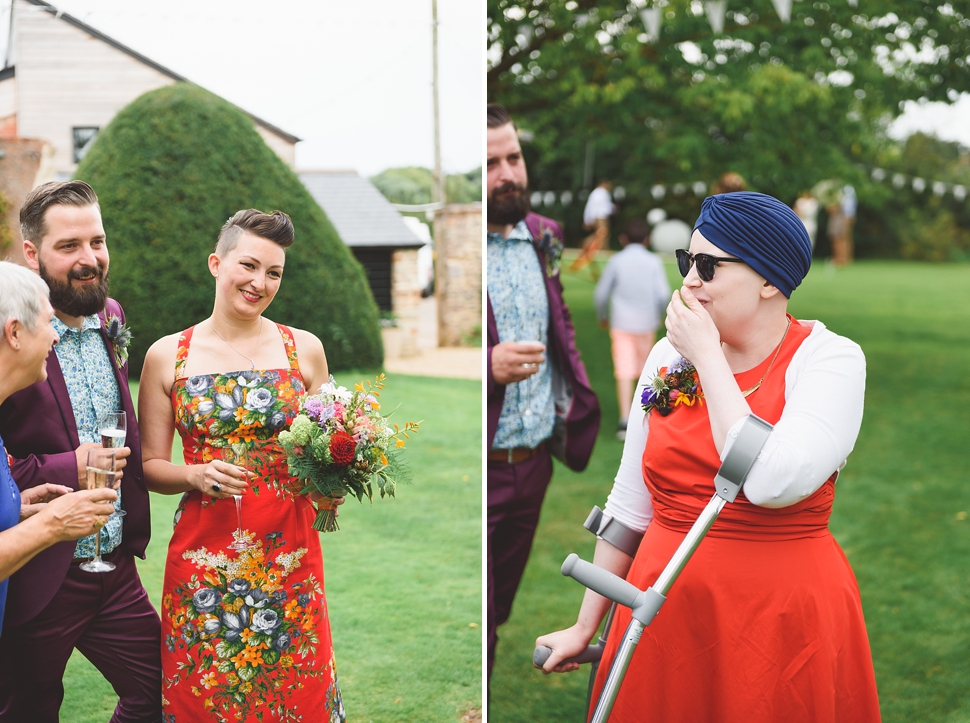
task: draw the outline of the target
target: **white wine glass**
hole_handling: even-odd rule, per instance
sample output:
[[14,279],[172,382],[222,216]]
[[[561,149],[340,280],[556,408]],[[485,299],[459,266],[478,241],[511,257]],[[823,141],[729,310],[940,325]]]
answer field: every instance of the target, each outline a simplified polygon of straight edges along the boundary
[[[123,411],[115,411],[102,415],[99,421],[99,432],[101,436],[102,447],[111,449],[123,447],[126,441],[126,413]],[[126,516],[126,511],[123,509],[116,508],[115,512],[110,516],[114,518]]]
[[103,415],[99,421],[99,430],[103,448],[119,448],[125,446],[126,436],[126,413],[123,411],[115,411]]
[[[228,548],[238,551],[250,549],[257,545],[246,538],[242,523],[242,516],[241,512],[242,496],[233,494],[236,509],[237,527],[233,534],[233,542],[229,544]],[[244,472],[248,472],[248,450],[244,447],[229,445],[223,450],[223,461],[233,465],[242,468]]]
[[[116,474],[115,465],[115,454],[113,449],[90,449],[87,456],[86,477],[85,489],[97,489],[114,486]],[[89,572],[107,572],[115,569],[115,564],[101,559],[101,528],[95,534],[95,555],[93,559],[80,565],[80,569]]]

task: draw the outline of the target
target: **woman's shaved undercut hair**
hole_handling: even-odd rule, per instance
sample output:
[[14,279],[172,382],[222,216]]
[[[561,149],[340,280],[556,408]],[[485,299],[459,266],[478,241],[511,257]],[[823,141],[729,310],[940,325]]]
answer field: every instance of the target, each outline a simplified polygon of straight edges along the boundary
[[240,237],[245,233],[249,233],[253,235],[273,242],[285,249],[292,245],[295,233],[291,218],[285,213],[278,210],[266,213],[253,209],[245,209],[237,212],[225,223],[220,232],[215,249],[216,255],[223,257],[235,248]]

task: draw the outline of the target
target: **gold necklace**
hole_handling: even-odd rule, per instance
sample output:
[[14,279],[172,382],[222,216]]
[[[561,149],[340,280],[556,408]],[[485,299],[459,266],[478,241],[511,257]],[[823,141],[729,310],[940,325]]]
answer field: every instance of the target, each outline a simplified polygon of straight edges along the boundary
[[774,354],[769,364],[760,380],[753,386],[745,391],[742,392],[742,396],[745,398],[757,391],[760,387],[766,377],[779,353],[790,328],[791,321],[791,317],[787,317],[787,323],[786,330],[781,341],[776,349]]
[[[217,330],[213,324],[211,327],[215,334],[235,352],[251,362],[251,371],[255,371],[255,364],[254,357],[250,357],[240,352],[227,341]],[[258,351],[263,319],[260,316],[260,322],[256,345],[253,352]]]

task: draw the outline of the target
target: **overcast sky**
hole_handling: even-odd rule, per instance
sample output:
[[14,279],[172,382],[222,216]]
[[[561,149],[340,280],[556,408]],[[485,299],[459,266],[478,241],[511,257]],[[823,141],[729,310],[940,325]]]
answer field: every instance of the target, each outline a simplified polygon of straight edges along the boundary
[[[120,42],[303,140],[296,148],[298,169],[354,169],[369,177],[386,168],[413,165],[433,168],[432,41],[432,0],[275,0],[50,0],[52,4]],[[447,172],[464,172],[480,166],[483,152],[483,111],[484,3],[479,0],[438,0],[440,105],[442,164]],[[0,0],[0,48],[6,48],[10,0]]]

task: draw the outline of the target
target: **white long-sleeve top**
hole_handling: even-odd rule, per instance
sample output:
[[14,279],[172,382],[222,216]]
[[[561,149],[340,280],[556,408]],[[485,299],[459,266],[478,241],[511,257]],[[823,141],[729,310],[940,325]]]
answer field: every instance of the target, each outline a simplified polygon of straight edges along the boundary
[[[743,493],[752,504],[770,508],[778,508],[795,504],[817,491],[833,472],[842,468],[856,441],[862,421],[866,370],[864,353],[857,344],[828,330],[820,321],[799,321],[812,330],[795,352],[786,372],[784,410],[745,481]],[[644,385],[654,377],[660,367],[669,365],[680,356],[665,337],[657,343],[648,358],[638,384],[629,417],[627,434],[619,468],[604,511],[625,525],[638,531],[645,531],[653,517],[652,500],[642,477],[642,458],[648,434],[648,425],[639,398]],[[720,459],[727,455],[743,423],[742,418],[728,432]]]

